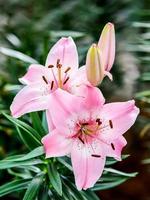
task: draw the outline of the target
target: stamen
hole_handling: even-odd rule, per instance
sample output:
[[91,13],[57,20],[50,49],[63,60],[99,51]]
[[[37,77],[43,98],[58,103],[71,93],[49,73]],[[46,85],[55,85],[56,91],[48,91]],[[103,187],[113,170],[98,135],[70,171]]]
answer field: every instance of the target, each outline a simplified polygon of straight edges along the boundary
[[109,124],[111,129],[113,128],[113,125],[112,120],[109,120]]
[[62,66],[62,64],[58,64],[57,67],[57,68],[61,68]]
[[64,72],[65,73],[67,73],[71,68],[72,67],[68,67]]
[[49,65],[48,68],[53,68],[55,66],[53,65]]
[[100,120],[100,118],[97,118],[96,121],[98,123],[99,127],[102,123]]
[[47,85],[48,83],[48,82],[46,78],[44,77],[46,76],[42,76],[42,78]]
[[95,154],[90,155],[93,157],[100,158],[102,156]]
[[69,79],[69,77],[67,77],[65,81],[64,80],[63,85],[65,85]]
[[115,149],[115,147],[113,143],[111,143],[111,146],[114,151]]
[[51,84],[51,90],[52,90],[54,85],[54,81],[52,81]]
[[80,137],[78,137],[80,141],[84,144],[84,142],[82,138]]
[[57,59],[57,64],[56,65],[60,64],[60,59]]
[[82,123],[83,127],[85,125],[89,125],[89,123]]
[[58,87],[61,88],[62,88],[62,84],[61,73],[61,69],[62,65],[60,63],[60,59],[57,59],[56,67],[58,68]]

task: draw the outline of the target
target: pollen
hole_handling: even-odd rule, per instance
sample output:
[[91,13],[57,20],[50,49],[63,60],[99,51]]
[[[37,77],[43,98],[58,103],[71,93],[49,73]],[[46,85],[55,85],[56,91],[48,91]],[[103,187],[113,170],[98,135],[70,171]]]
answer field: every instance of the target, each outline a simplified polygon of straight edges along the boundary
[[109,120],[109,125],[111,129],[113,129],[113,125],[112,120]]
[[67,73],[71,68],[72,67],[68,67],[64,72],[65,73]]
[[113,143],[111,143],[111,146],[114,151],[115,149],[115,147]]
[[102,156],[95,154],[90,155],[93,157],[100,158]]
[[48,82],[45,76],[42,76],[42,78],[47,85],[48,83]]
[[54,81],[52,81],[51,84],[51,91],[53,89],[54,85]]
[[65,81],[64,80],[63,85],[65,85],[69,79],[69,77],[67,77]]

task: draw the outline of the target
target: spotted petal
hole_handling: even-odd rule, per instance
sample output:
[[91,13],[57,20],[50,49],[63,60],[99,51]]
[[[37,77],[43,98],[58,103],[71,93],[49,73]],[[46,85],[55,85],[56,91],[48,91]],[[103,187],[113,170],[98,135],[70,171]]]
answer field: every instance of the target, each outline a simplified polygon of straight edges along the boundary
[[21,78],[19,80],[22,84],[26,84],[29,85],[33,83],[39,83],[39,84],[44,81],[43,78],[44,76],[48,82],[49,81],[53,80],[53,79],[50,69],[47,68],[41,65],[37,64],[33,64],[31,65],[30,65],[28,70],[26,74]]
[[87,144],[86,146],[78,143],[78,141],[76,141],[75,143],[74,141],[73,147],[71,153],[71,158],[74,172],[76,185],[78,189],[78,190],[85,189],[85,190],[93,186],[100,177],[103,171],[105,163],[105,156],[101,148],[101,144],[100,146],[99,142],[95,148],[92,147],[92,144]]

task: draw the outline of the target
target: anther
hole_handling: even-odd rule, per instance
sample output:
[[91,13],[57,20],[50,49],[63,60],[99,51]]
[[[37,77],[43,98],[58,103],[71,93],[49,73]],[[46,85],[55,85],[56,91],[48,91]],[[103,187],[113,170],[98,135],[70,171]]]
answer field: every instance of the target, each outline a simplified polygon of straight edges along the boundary
[[48,68],[53,68],[55,66],[53,65],[49,65]]
[[54,81],[52,81],[51,84],[51,90],[52,90],[54,85]]
[[87,123],[82,123],[83,127],[85,125],[89,125],[89,123],[85,122]]
[[64,72],[65,73],[67,73],[71,68],[72,67],[68,67]]
[[46,76],[42,76],[42,78],[47,85],[48,83],[48,82],[46,78],[44,77]]
[[113,128],[113,125],[112,120],[109,120],[109,124],[111,129]]
[[84,144],[84,142],[82,138],[80,137],[78,137],[80,141]]
[[95,154],[90,155],[93,157],[100,158],[102,156]]
[[61,68],[62,66],[62,64],[57,64],[57,68]]
[[60,64],[60,59],[57,59],[57,61],[56,66]]
[[64,80],[63,85],[65,85],[69,79],[69,77],[67,77],[65,81]]
[[97,118],[96,121],[98,123],[99,127],[102,123],[100,120],[100,118]]
[[115,147],[113,143],[111,143],[111,146],[114,151],[115,149]]

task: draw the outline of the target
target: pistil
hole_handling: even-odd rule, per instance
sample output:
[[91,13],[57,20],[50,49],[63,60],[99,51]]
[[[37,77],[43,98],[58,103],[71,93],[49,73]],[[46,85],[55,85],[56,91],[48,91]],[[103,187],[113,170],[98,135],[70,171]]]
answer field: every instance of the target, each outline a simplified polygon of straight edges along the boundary
[[62,88],[62,84],[61,73],[61,69],[62,65],[60,63],[60,59],[58,59],[57,62],[58,76],[58,87],[61,88]]

